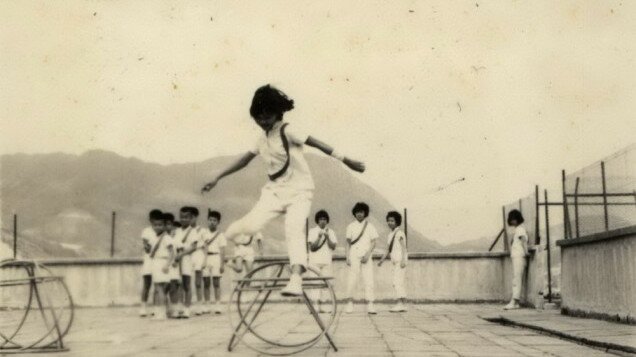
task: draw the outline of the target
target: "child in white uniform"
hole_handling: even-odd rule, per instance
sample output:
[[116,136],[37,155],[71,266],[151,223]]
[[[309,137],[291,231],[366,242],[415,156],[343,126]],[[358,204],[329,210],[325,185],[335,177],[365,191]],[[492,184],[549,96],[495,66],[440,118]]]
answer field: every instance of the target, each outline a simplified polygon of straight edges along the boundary
[[173,247],[173,241],[171,235],[165,231],[165,223],[172,218],[164,213],[164,232],[159,235],[151,250],[150,255],[153,261],[153,265],[152,278],[157,296],[157,304],[155,314],[155,319],[161,320],[165,319],[170,308],[170,301],[166,297],[170,280],[169,268],[174,258],[175,253]]
[[263,132],[255,146],[203,187],[202,192],[210,191],[222,178],[246,167],[257,155],[261,155],[266,165],[269,181],[262,190],[260,199],[246,216],[232,224],[226,232],[227,239],[233,240],[241,234],[251,235],[261,230],[269,222],[281,215],[285,214],[285,232],[289,258],[292,271],[289,282],[281,292],[285,296],[302,296],[302,274],[307,263],[307,255],[305,237],[305,223],[310,211],[314,187],[313,180],[303,153],[304,145],[312,146],[341,161],[350,168],[361,173],[365,168],[363,163],[347,158],[329,146],[313,137],[303,133],[290,124],[283,121],[284,113],[294,108],[294,103],[284,93],[268,85],[256,89],[249,112]]
[[175,259],[179,262],[180,276],[181,274],[182,302],[185,306],[179,317],[190,318],[190,309],[192,301],[191,280],[193,273],[192,253],[196,250],[199,243],[199,237],[196,233],[192,223],[195,216],[195,208],[187,206],[181,208],[179,214],[182,227],[177,230],[175,236],[179,249]]
[[[309,257],[309,266],[317,270],[322,277],[333,277],[332,260],[332,253],[335,249],[337,244],[337,239],[335,231],[327,227],[330,219],[328,212],[321,210],[315,214],[315,221],[317,225],[308,231]],[[321,289],[313,298],[318,300],[319,312],[331,312],[324,307],[328,295],[326,289]]]
[[408,257],[406,242],[406,237],[403,231],[399,228],[402,222],[402,217],[400,213],[396,211],[389,211],[386,217],[388,227],[392,231],[388,234],[387,241],[388,248],[387,251],[378,264],[379,267],[389,255],[391,260],[393,269],[392,280],[396,295],[397,304],[388,311],[392,312],[407,312],[406,301],[406,289],[405,285],[406,273],[406,269]]
[[197,242],[197,249],[191,254],[193,269],[193,277],[197,302],[192,305],[192,312],[196,315],[200,315],[204,313],[203,294],[203,273],[206,256],[205,248],[203,245],[204,236],[207,229],[196,224],[200,213],[197,207],[189,207],[193,216],[191,223],[192,230],[191,235],[192,240]]
[[526,258],[528,255],[528,236],[525,228],[523,224],[524,219],[520,211],[516,210],[509,211],[507,222],[509,226],[514,227],[514,232],[511,244],[510,251],[513,272],[512,277],[512,298],[509,304],[503,308],[507,310],[520,308],[520,299],[523,282],[523,278],[526,265]]
[[[232,264],[227,264],[231,267],[238,273],[242,272],[244,267],[246,273],[252,270],[256,255],[262,255],[263,251],[263,236],[261,232],[258,232],[252,235],[240,235],[234,239],[235,246],[234,251],[234,256]],[[253,245],[254,241],[258,247],[256,253]]]
[[214,310],[215,314],[221,314],[221,291],[220,280],[224,270],[225,248],[227,244],[225,236],[218,228],[221,218],[221,212],[208,210],[208,227],[204,239],[204,245],[207,255],[206,264],[204,268],[204,296],[206,304],[205,311],[210,312],[211,296],[211,284],[214,290]]
[[346,307],[345,312],[349,313],[353,312],[353,290],[357,282],[359,274],[361,273],[365,289],[365,298],[367,302],[367,312],[372,315],[377,313],[374,306],[374,280],[372,254],[375,247],[378,234],[374,226],[368,221],[369,207],[366,203],[359,202],[355,204],[352,210],[355,220],[347,227],[346,234],[346,250],[347,264],[349,268],[347,292],[348,303]]
[[147,303],[151,286],[152,286],[152,260],[150,256],[151,250],[157,239],[158,234],[161,234],[163,230],[163,213],[157,209],[152,209],[149,214],[149,220],[150,226],[143,229],[141,235],[144,253],[143,252],[142,275],[141,309],[140,309],[139,315],[144,318],[147,314]]

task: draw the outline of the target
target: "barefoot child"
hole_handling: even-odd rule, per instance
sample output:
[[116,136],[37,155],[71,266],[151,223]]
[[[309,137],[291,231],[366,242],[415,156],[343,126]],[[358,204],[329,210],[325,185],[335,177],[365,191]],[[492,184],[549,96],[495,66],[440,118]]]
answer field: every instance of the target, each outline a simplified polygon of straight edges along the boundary
[[213,311],[217,314],[221,314],[221,291],[220,280],[224,270],[225,248],[227,244],[225,236],[218,228],[221,220],[221,212],[208,210],[208,229],[204,237],[204,243],[207,254],[207,258],[203,276],[204,290],[204,295],[206,306],[204,311],[209,312],[211,303],[211,284],[214,291],[214,304]]
[[[317,226],[310,229],[308,233],[309,255],[309,265],[320,273],[321,276],[328,277],[333,276],[332,263],[332,252],[335,250],[337,242],[336,232],[327,227],[330,219],[329,214],[324,210],[320,210],[315,215],[315,222]],[[318,299],[318,312],[330,312],[324,307],[328,295],[326,290],[322,289],[314,293],[320,294],[317,298],[314,294],[313,299]]]
[[168,291],[168,286],[170,281],[169,268],[174,258],[173,242],[172,238],[165,228],[167,222],[171,215],[163,214],[163,228],[164,232],[159,235],[149,254],[153,262],[153,266],[152,279],[154,283],[154,288],[157,293],[157,302],[154,319],[163,320],[167,318],[167,313],[170,309],[170,300],[165,298]]
[[387,251],[378,264],[379,267],[389,255],[392,263],[393,275],[393,286],[395,290],[397,303],[394,307],[390,309],[390,312],[406,312],[406,298],[405,275],[408,257],[406,242],[406,237],[404,233],[400,228],[402,222],[402,218],[401,214],[395,211],[389,211],[386,217],[387,224],[390,230],[387,241],[388,247]]
[[307,255],[305,237],[305,223],[310,211],[314,187],[313,179],[303,153],[304,144],[313,147],[341,161],[352,170],[363,172],[365,168],[363,163],[348,158],[321,141],[300,131],[293,125],[282,120],[284,113],[294,108],[294,102],[276,88],[267,85],[256,89],[249,112],[263,132],[255,146],[219,174],[209,183],[203,187],[202,192],[210,191],[221,179],[246,167],[257,155],[261,155],[270,181],[263,187],[259,201],[246,216],[232,224],[226,232],[227,239],[232,240],[241,234],[251,235],[259,231],[269,222],[281,215],[285,214],[285,229],[287,248],[292,272],[288,283],[281,293],[285,296],[302,296],[302,280],[301,276],[307,263]]
[[[255,259],[255,257],[263,254],[263,236],[261,232],[258,232],[249,236],[245,235],[241,235],[235,238],[234,258],[228,265],[238,273],[242,272],[244,267],[246,273],[252,270]],[[256,252],[253,246],[254,241],[257,247]]]
[[524,224],[524,219],[520,211],[515,209],[509,212],[507,222],[509,226],[514,227],[514,232],[511,244],[510,251],[513,272],[512,277],[512,298],[509,304],[503,308],[507,310],[520,308],[520,299],[526,262],[526,258],[528,255],[528,250],[527,246],[528,242],[528,236]]
[[352,210],[355,220],[346,228],[346,239],[347,243],[345,246],[347,260],[346,262],[349,267],[347,290],[348,303],[345,310],[346,313],[353,313],[353,290],[361,273],[363,282],[365,289],[365,298],[367,302],[367,310],[368,314],[377,314],[374,305],[374,278],[372,256],[378,234],[374,226],[368,221],[369,207],[365,202],[359,202],[354,205]]
[[162,213],[159,209],[154,209],[149,212],[149,220],[150,226],[143,229],[141,236],[144,251],[142,269],[142,278],[141,307],[139,315],[144,318],[147,314],[147,303],[152,282],[152,274],[153,264],[150,255],[151,250],[156,241],[158,236],[163,231],[163,220]]

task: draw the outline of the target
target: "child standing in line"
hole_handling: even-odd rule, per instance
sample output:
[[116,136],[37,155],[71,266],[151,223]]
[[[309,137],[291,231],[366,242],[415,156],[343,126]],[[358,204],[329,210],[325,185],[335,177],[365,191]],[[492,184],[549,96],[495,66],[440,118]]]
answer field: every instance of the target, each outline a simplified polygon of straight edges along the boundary
[[192,254],[192,260],[194,276],[194,282],[196,297],[197,298],[196,302],[192,307],[193,313],[196,315],[200,315],[204,313],[203,308],[203,270],[206,257],[205,247],[203,247],[203,241],[206,228],[198,225],[197,221],[200,213],[197,207],[189,207],[193,216],[191,223],[193,240],[197,242],[197,249]]
[[151,250],[157,239],[159,234],[161,234],[163,229],[163,218],[162,213],[159,209],[154,209],[149,212],[148,218],[150,225],[142,230],[141,237],[144,251],[143,255],[142,272],[141,308],[139,314],[142,317],[147,316],[147,303],[149,296],[150,289],[152,285],[152,276],[153,264],[150,255]]
[[211,284],[214,290],[214,309],[215,314],[221,314],[221,291],[220,280],[224,270],[225,248],[227,244],[225,236],[218,228],[221,220],[221,212],[208,210],[208,229],[206,233],[204,243],[207,256],[206,264],[204,268],[203,282],[204,284],[204,295],[206,306],[206,312],[210,312],[211,298]]
[[174,259],[180,247],[176,238],[176,233],[177,225],[181,226],[175,219],[174,215],[170,213],[165,213],[166,223],[166,231],[173,247],[174,256],[169,267],[168,275],[169,275],[168,294],[167,298],[170,300],[170,309],[168,312],[168,317],[174,318],[178,317],[179,292],[181,279],[178,266],[178,262]]
[[314,147],[340,161],[353,170],[362,172],[366,169],[363,163],[346,157],[323,142],[298,130],[291,124],[283,121],[283,115],[294,108],[294,101],[289,99],[284,93],[269,85],[256,89],[250,109],[250,114],[258,126],[264,131],[254,147],[220,173],[210,182],[203,187],[202,192],[206,192],[214,188],[221,179],[246,167],[257,155],[261,155],[266,165],[269,181],[262,190],[260,199],[246,216],[230,225],[226,233],[227,238],[231,240],[242,234],[251,235],[261,230],[269,222],[281,215],[285,214],[285,232],[291,271],[289,283],[281,290],[282,296],[301,296],[303,292],[301,275],[305,270],[307,262],[307,254],[305,236],[305,222],[310,212],[314,186],[313,179],[303,153],[304,144]]
[[[319,210],[315,215],[315,222],[317,226],[310,229],[308,233],[309,255],[309,265],[320,273],[321,276],[328,277],[333,276],[332,261],[332,253],[336,247],[337,241],[336,232],[326,226],[329,224],[330,218],[328,212],[324,210]],[[326,290],[322,289],[318,292],[319,297],[313,296],[318,299],[318,311],[322,313],[331,312],[324,306],[328,295]]]
[[503,308],[507,310],[520,308],[520,299],[523,282],[523,278],[526,265],[526,258],[528,255],[528,235],[524,225],[524,219],[520,211],[515,209],[509,212],[507,220],[508,225],[515,228],[511,244],[510,251],[513,272],[512,281],[512,298],[509,304]]
[[388,311],[393,312],[407,312],[406,301],[406,290],[405,286],[406,272],[408,257],[406,242],[406,237],[404,233],[400,228],[402,221],[402,217],[400,213],[396,211],[389,211],[386,217],[387,224],[390,230],[387,241],[388,247],[387,251],[381,259],[377,266],[381,266],[384,261],[389,255],[392,263],[393,275],[393,287],[395,289],[397,304]]
[[[234,258],[228,265],[238,273],[242,272],[244,268],[246,273],[252,270],[255,259],[255,257],[263,254],[263,236],[261,232],[256,232],[255,234],[249,235],[241,235],[235,238]],[[254,241],[256,243],[257,249],[255,250],[253,246]]]
[[199,243],[199,238],[195,233],[192,225],[195,215],[196,209],[193,207],[185,206],[180,209],[179,216],[182,227],[177,230],[175,238],[177,239],[180,252],[177,254],[176,259],[179,263],[181,279],[181,286],[183,294],[181,299],[184,305],[183,311],[180,313],[180,317],[189,318],[191,314],[190,309],[192,300],[191,281],[193,270],[192,253],[196,250]]
[[378,234],[374,226],[368,221],[369,207],[365,202],[359,202],[354,205],[352,210],[355,220],[348,225],[346,232],[346,250],[347,264],[349,268],[347,291],[348,303],[345,310],[346,313],[353,313],[353,290],[361,273],[363,282],[365,289],[365,298],[367,302],[367,314],[377,314],[374,305],[374,274],[373,269],[372,254],[375,247]]
[[170,280],[169,270],[175,255],[173,247],[173,242],[172,238],[165,228],[166,222],[171,219],[171,215],[163,214],[163,232],[159,235],[151,250],[150,255],[153,262],[153,266],[152,279],[154,283],[154,287],[157,294],[157,304],[154,319],[163,320],[167,318],[167,313],[170,309],[170,301],[166,297]]

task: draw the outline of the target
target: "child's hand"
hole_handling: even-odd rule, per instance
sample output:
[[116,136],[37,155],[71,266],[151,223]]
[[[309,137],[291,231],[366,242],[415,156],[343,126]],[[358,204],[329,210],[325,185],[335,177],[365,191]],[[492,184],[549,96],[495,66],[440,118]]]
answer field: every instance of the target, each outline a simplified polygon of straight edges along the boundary
[[220,273],[223,274],[225,270],[225,264],[221,264],[220,269]]
[[214,180],[208,183],[202,188],[201,193],[203,194],[210,191],[211,190],[217,185],[218,181],[219,180],[215,178]]
[[346,159],[342,162],[351,169],[355,171],[360,173],[364,172],[366,168],[364,163],[359,161],[353,160],[348,158],[344,158]]
[[402,261],[400,265],[401,268],[405,268],[407,264],[405,261]]
[[169,270],[169,266],[167,265],[162,268],[162,272],[165,274],[167,274]]
[[369,257],[365,255],[365,257],[364,255],[361,259],[361,263],[363,264],[366,264],[369,258],[367,258]]
[[347,266],[351,266],[351,261],[349,257],[348,258],[347,256],[346,261]]
[[383,259],[381,260],[380,260],[379,264],[378,262],[378,267],[381,267],[383,263],[384,259]]

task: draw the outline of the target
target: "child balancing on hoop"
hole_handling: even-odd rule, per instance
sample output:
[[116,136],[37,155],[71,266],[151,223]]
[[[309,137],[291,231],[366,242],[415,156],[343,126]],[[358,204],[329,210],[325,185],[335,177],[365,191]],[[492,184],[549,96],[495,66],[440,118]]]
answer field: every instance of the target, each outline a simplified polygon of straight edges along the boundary
[[310,212],[313,195],[314,185],[310,170],[303,154],[303,145],[307,145],[316,148],[342,162],[351,169],[358,172],[364,172],[365,167],[364,163],[346,157],[328,145],[302,132],[289,123],[283,120],[284,113],[294,108],[294,101],[288,98],[284,93],[269,85],[256,89],[250,109],[251,116],[263,131],[253,148],[220,173],[210,182],[203,187],[202,192],[207,192],[216,186],[219,180],[246,167],[257,155],[261,155],[266,166],[269,181],[262,189],[260,199],[247,215],[230,225],[226,233],[227,238],[231,240],[242,234],[253,234],[261,230],[266,224],[280,215],[285,214],[285,230],[288,253],[292,272],[288,284],[281,292],[283,296],[302,296],[302,280],[301,276],[307,263],[307,254],[304,228],[307,218]]

